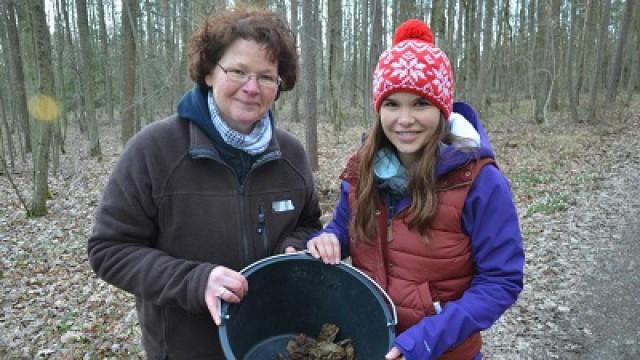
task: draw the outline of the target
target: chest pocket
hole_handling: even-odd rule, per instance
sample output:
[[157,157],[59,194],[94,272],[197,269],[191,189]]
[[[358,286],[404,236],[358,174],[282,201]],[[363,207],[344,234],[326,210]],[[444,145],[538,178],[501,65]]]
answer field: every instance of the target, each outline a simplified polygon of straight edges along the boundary
[[299,223],[302,210],[305,205],[305,193],[303,188],[299,190],[292,190],[275,194],[266,194],[257,199],[254,211],[255,220],[254,245],[254,249],[258,257],[269,256],[273,254],[278,243],[293,232]]

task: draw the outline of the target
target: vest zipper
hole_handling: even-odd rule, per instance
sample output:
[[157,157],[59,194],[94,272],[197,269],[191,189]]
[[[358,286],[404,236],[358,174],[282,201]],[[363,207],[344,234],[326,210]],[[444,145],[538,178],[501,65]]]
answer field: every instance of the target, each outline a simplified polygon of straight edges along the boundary
[[387,199],[389,199],[389,203],[387,211],[388,212],[387,217],[387,242],[392,242],[393,240],[393,219],[395,216],[395,205],[393,200],[391,196]]

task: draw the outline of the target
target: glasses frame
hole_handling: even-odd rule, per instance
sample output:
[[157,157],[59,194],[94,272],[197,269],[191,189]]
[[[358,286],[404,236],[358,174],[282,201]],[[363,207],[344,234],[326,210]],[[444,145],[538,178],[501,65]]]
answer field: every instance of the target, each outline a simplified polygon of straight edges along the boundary
[[243,85],[250,81],[252,77],[255,78],[257,83],[260,87],[265,88],[277,90],[280,86],[282,84],[282,80],[280,76],[277,76],[274,86],[267,84],[261,83],[260,78],[258,73],[252,72],[246,72],[244,80],[240,79],[233,78],[233,75],[229,75],[230,70],[234,70],[245,71],[240,69],[230,69],[224,67],[218,63],[215,64],[224,72],[227,79],[229,80]]

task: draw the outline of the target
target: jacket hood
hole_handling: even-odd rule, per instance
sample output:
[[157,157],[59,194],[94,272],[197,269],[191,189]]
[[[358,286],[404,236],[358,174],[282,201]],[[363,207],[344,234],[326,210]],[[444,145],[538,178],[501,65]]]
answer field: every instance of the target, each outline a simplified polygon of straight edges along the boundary
[[220,136],[215,129],[211,120],[207,103],[208,89],[196,85],[185,93],[178,103],[177,108],[177,113],[180,118],[191,121],[194,123],[212,139],[218,139]]
[[462,115],[476,130],[480,136],[480,145],[473,151],[462,151],[446,144],[440,149],[438,162],[436,170],[436,175],[438,178],[464,165],[472,160],[489,157],[495,160],[495,155],[485,130],[482,126],[475,110],[470,105],[463,102],[455,102],[453,106],[453,111]]

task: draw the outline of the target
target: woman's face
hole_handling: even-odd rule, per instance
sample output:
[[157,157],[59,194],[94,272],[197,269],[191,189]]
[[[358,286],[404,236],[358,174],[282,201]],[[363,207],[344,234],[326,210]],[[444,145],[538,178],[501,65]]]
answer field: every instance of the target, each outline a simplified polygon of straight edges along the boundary
[[[274,101],[278,90],[277,84],[278,80],[277,63],[270,62],[265,46],[250,40],[238,39],[231,44],[213,69],[205,78],[206,84],[212,88],[213,96],[218,107],[219,112],[229,127],[242,133],[250,133],[255,123],[264,117]],[[248,79],[240,80],[244,75],[248,75]]]
[[381,105],[380,112],[380,119],[383,131],[386,136],[395,147],[401,161],[405,167],[409,167],[419,156],[423,148],[430,140],[434,139],[433,136],[438,127],[440,119],[440,110],[426,99],[413,93],[403,92],[396,92],[384,99]]

